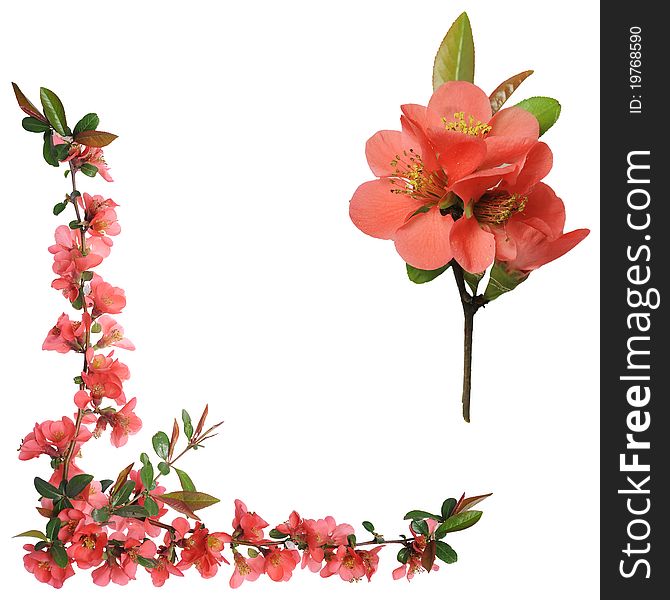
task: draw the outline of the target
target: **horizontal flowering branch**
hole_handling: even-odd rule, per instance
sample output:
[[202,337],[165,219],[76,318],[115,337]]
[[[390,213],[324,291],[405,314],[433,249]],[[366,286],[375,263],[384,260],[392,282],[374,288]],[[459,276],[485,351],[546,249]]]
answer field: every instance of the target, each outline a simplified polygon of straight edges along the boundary
[[[116,135],[98,130],[99,117],[89,112],[70,130],[61,100],[50,89],[40,88],[41,111],[13,84],[18,104],[27,115],[22,122],[25,130],[42,134],[42,154],[46,162],[55,167],[65,163],[71,190],[52,209],[57,216],[70,209],[69,221],[55,228],[55,243],[48,248],[53,257],[53,288],[60,291],[77,317],[62,313],[43,341],[43,350],[81,355],[82,369],[73,379],[73,415],[37,423],[21,442],[18,459],[26,461],[47,456],[52,472],[48,479],[35,476],[34,485],[39,498],[38,512],[46,522],[44,527],[17,534],[37,541],[25,545],[24,566],[40,581],[59,589],[77,570],[91,570],[95,585],[124,584],[135,578],[139,566],[146,570],[155,586],[162,586],[170,576],[181,576],[193,566],[205,579],[216,575],[222,563],[232,564],[231,588],[266,575],[274,581],[287,581],[298,564],[325,578],[335,575],[348,582],[371,577],[377,571],[380,551],[387,545],[399,546],[396,557],[400,564],[392,573],[396,579],[438,569],[436,562],[454,563],[458,555],[445,540],[447,535],[475,525],[483,513],[471,509],[488,495],[447,499],[435,513],[415,509],[404,516],[409,522],[408,534],[387,540],[368,520],[361,523],[372,539],[358,541],[353,527],[332,518],[305,519],[296,512],[273,527],[239,500],[235,501],[235,515],[229,532],[210,530],[197,513],[220,500],[197,489],[189,475],[175,465],[183,455],[215,436],[222,423],[208,424],[208,406],[195,424],[186,410],[173,422],[171,435],[159,430],[152,438],[152,447],[159,460],[155,464],[146,452],[111,479],[101,479],[83,471],[79,465],[84,445],[110,431],[110,443],[118,449],[143,425],[136,413],[137,399],[125,396],[130,369],[114,355],[119,350],[135,350],[115,317],[126,307],[125,291],[105,281],[96,270],[110,254],[114,239],[120,232],[115,201],[102,195],[80,192],[76,177],[82,175],[112,181],[102,149],[115,140]],[[180,488],[168,492],[163,478],[176,474]],[[169,517],[170,510],[184,516]]]

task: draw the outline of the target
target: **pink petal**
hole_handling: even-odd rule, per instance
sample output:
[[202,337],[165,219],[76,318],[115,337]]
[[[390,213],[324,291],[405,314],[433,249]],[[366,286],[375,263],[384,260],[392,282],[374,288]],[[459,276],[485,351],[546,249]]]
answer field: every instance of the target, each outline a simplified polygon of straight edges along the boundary
[[495,242],[493,234],[483,229],[474,217],[468,218],[464,216],[455,222],[450,235],[451,246],[455,259],[465,271],[472,273],[480,273],[493,263],[495,255]]
[[507,174],[514,170],[514,165],[506,165],[508,166],[489,169],[479,170],[461,179],[453,186],[452,190],[466,203],[480,198],[486,190],[496,186],[503,178]]
[[369,165],[375,176],[380,177],[389,176],[396,173],[396,167],[391,164],[397,155],[402,155],[404,148],[402,142],[402,133],[398,131],[384,130],[376,133],[366,142],[366,157]]
[[522,271],[531,271],[560,257],[572,249],[589,234],[589,229],[580,229],[561,235],[558,239],[551,240],[540,231],[525,223],[519,222],[513,223],[509,222],[508,227],[517,244],[517,257],[508,263],[510,268]]
[[495,114],[489,123],[492,128],[489,137],[503,136],[518,137],[528,137],[537,140],[539,136],[539,124],[537,120],[530,112],[518,107],[509,107],[501,110]]
[[518,175],[514,184],[510,190],[521,194],[527,193],[533,186],[544,178],[551,170],[553,163],[553,156],[549,147],[543,142],[537,142],[528,153],[525,161]]
[[551,233],[551,237],[557,237],[562,234],[565,222],[565,211],[563,202],[555,193],[551,187],[543,183],[538,183],[528,197],[524,210],[513,217],[514,220],[525,221],[532,219],[539,219],[546,223]]
[[492,111],[489,99],[486,93],[474,84],[463,81],[449,81],[440,86],[433,94],[427,107],[448,120],[452,119],[455,113],[464,112],[466,120],[471,116],[484,123],[491,121]]
[[449,235],[454,222],[450,215],[442,216],[438,208],[433,206],[427,213],[422,213],[415,216],[405,225],[397,231],[394,238],[396,249],[402,258],[409,264],[419,269],[430,270],[440,268],[449,262],[453,256],[449,241]]
[[424,204],[403,193],[392,193],[392,189],[400,189],[388,179],[380,179],[373,181],[367,182],[358,187],[351,200],[349,212],[351,220],[362,231],[370,236],[382,239],[392,239],[398,229],[403,226],[408,218]]

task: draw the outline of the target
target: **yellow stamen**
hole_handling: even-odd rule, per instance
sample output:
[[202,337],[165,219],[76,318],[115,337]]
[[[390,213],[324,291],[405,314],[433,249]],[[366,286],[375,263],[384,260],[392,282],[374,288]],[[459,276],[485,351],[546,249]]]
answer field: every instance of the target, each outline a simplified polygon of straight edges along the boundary
[[446,117],[442,118],[446,129],[452,131],[457,131],[472,136],[478,136],[483,137],[491,131],[492,127],[486,123],[481,122],[469,114],[466,120],[465,113],[461,111],[453,114],[454,121],[448,121]]
[[486,194],[474,205],[473,212],[475,216],[480,223],[486,223],[496,225],[504,224],[514,213],[523,211],[527,202],[527,196],[523,196],[518,194],[510,194],[506,192],[500,192]]

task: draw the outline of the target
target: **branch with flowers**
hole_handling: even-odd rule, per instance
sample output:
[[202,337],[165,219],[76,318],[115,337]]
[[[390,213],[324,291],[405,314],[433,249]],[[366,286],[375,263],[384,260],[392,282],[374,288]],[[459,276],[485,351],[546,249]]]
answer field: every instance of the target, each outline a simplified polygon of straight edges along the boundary
[[[471,371],[474,316],[477,311],[524,282],[532,271],[566,254],[589,234],[588,228],[564,233],[565,213],[563,202],[543,180],[552,168],[553,157],[548,145],[538,139],[559,119],[560,103],[549,97],[531,97],[510,108],[501,108],[532,71],[524,71],[505,80],[489,95],[473,84],[475,59],[473,36],[468,16],[463,12],[453,24],[437,51],[433,71],[433,93],[427,105],[406,104],[401,107],[401,131],[379,131],[366,142],[366,157],[376,179],[360,185],[350,201],[350,218],[361,231],[375,238],[392,240],[399,255],[405,260],[408,278],[419,285],[433,280],[452,268],[464,314],[464,364],[462,407],[464,421],[470,422]],[[477,290],[488,271],[488,282],[482,294]]]
[[[64,311],[45,337],[43,350],[81,355],[81,369],[73,378],[73,415],[37,423],[20,443],[19,460],[48,458],[51,471],[49,478],[34,477],[34,486],[39,498],[38,514],[46,521],[43,526],[16,535],[36,540],[25,545],[24,566],[38,580],[59,589],[77,570],[91,570],[93,583],[103,586],[111,582],[122,586],[135,579],[139,566],[147,572],[156,587],[194,567],[204,579],[216,575],[221,563],[232,564],[231,588],[266,575],[273,581],[288,581],[298,563],[325,578],[335,575],[346,581],[369,580],[377,570],[380,550],[389,545],[399,547],[393,578],[412,577],[419,572],[438,570],[438,560],[449,565],[458,559],[445,537],[476,524],[483,513],[472,508],[489,495],[446,499],[438,512],[415,510],[404,515],[409,524],[407,534],[389,540],[368,521],[361,523],[370,539],[359,541],[352,526],[330,517],[309,520],[292,511],[288,519],[268,530],[270,524],[237,500],[230,531],[211,531],[197,513],[219,501],[214,496],[197,489],[191,477],[175,463],[216,435],[222,423],[208,424],[208,406],[195,424],[186,410],[173,422],[170,436],[161,430],[151,437],[156,460],[144,452],[112,479],[94,477],[79,466],[84,446],[110,429],[110,443],[118,449],[140,430],[142,422],[136,414],[137,398],[127,399],[125,388],[130,369],[114,355],[118,350],[135,350],[116,317],[127,305],[124,290],[107,282],[95,271],[108,256],[121,229],[117,219],[117,203],[105,196],[81,191],[79,177],[112,179],[102,150],[118,137],[98,129],[99,117],[89,112],[70,130],[62,101],[48,88],[40,88],[41,111],[13,84],[19,107],[27,114],[22,123],[24,130],[42,135],[42,156],[54,168],[65,164],[70,187],[63,200],[53,206],[54,216],[70,214],[55,230],[55,243],[49,247],[56,277],[52,283],[78,315],[73,318]],[[168,492],[164,478],[175,475],[180,488]],[[171,510],[183,516],[168,515]]]

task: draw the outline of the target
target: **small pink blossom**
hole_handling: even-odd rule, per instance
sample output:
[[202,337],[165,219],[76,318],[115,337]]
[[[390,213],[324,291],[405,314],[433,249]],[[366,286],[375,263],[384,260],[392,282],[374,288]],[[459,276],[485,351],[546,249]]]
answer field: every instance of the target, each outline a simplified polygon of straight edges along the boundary
[[27,571],[33,574],[38,581],[48,584],[57,589],[61,588],[66,579],[74,575],[74,571],[70,563],[64,568],[59,567],[52,558],[48,551],[44,550],[35,551],[33,544],[26,544],[23,548],[29,552],[23,558],[24,565]]
[[53,458],[61,457],[73,439],[79,444],[86,442],[91,436],[91,432],[86,428],[81,426],[75,439],[75,424],[69,417],[65,416],[58,421],[47,420],[40,424],[36,424],[32,431],[26,436],[21,444],[19,458],[21,460],[29,460],[45,453]]
[[133,398],[124,405],[119,411],[109,408],[102,409],[96,425],[95,434],[98,438],[108,425],[112,426],[111,443],[116,447],[120,447],[127,443],[129,435],[133,435],[141,429],[142,423],[141,419],[133,412],[137,402],[136,398]]
[[[109,182],[114,181],[109,173],[109,168],[105,161],[102,148],[92,147],[77,143],[72,143],[70,147],[70,151],[66,158],[60,162],[69,162],[72,168],[79,171],[84,164],[89,164],[96,167],[102,178]],[[63,139],[54,134],[54,144],[58,144],[65,143]]]
[[288,581],[291,577],[294,570],[300,559],[299,553],[295,550],[291,549],[281,549],[274,547],[265,557],[265,572],[274,582],[284,581]]
[[265,571],[265,558],[259,555],[253,558],[245,558],[236,550],[233,551],[235,569],[230,580],[230,587],[234,589],[238,588],[245,580],[250,581],[256,581]]
[[129,350],[135,350],[134,344],[124,336],[124,328],[112,318],[107,315],[103,315],[97,319],[97,323],[102,327],[102,336],[95,345],[95,349],[101,349],[106,347],[113,346]]
[[104,281],[98,276],[94,276],[91,282],[91,292],[88,297],[88,301],[93,310],[94,318],[103,314],[117,314],[121,312],[126,304],[125,293],[121,288],[115,287]]
[[107,535],[99,525],[92,523],[77,528],[72,537],[72,543],[67,549],[68,556],[77,563],[78,566],[85,569],[97,566],[102,562],[102,557],[107,541]]
[[42,346],[42,350],[53,350],[63,354],[73,350],[78,351],[82,350],[87,329],[90,325],[90,315],[84,313],[82,317],[82,321],[71,321],[68,315],[64,313],[58,318],[56,325],[50,330]]

